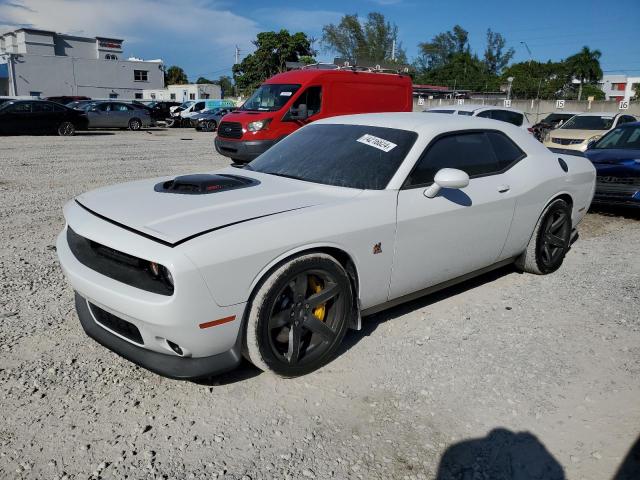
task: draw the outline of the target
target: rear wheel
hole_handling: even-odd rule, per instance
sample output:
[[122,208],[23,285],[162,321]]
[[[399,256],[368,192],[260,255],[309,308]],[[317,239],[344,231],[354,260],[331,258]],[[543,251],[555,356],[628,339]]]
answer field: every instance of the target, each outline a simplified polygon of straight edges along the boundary
[[571,208],[565,200],[557,199],[552,202],[546,207],[537,224],[526,250],[516,261],[516,266],[526,272],[537,274],[546,274],[554,272],[560,267],[569,248],[572,225],[571,220]]
[[332,359],[340,345],[348,327],[348,321],[352,312],[352,293],[349,278],[343,267],[332,256],[317,253],[300,256],[277,268],[262,284],[251,301],[244,338],[244,355],[257,367],[284,377],[294,377],[312,372]]
[[142,127],[142,123],[139,119],[135,118],[134,118],[129,121],[128,128],[133,131],[137,131],[141,129]]
[[216,130],[217,128],[217,123],[214,121],[204,121],[202,124],[202,130],[208,132],[212,132]]
[[60,124],[57,129],[57,132],[59,136],[73,136],[75,133],[75,127],[72,122],[65,121]]

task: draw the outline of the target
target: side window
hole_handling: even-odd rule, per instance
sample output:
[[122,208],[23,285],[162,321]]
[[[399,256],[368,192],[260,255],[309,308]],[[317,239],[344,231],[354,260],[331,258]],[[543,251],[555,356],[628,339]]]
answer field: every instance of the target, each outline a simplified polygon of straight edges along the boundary
[[504,134],[496,132],[487,132],[486,134],[492,146],[499,165],[499,169],[502,170],[508,167],[525,156],[524,152],[509,138]]
[[456,168],[464,171],[471,177],[489,174],[500,170],[497,159],[494,154],[492,146],[484,132],[472,132],[448,135],[435,140],[423,154],[405,183],[408,187],[425,185],[433,182],[435,174],[442,168]]
[[53,106],[54,111],[57,112],[64,112],[68,110],[67,108],[61,105],[55,104]]
[[112,110],[114,111],[125,112],[129,110],[129,108],[126,104],[116,103],[117,104],[112,104],[113,106]]
[[8,108],[9,111],[13,113],[27,113],[31,112],[32,105],[31,102],[25,102],[16,104]]
[[471,111],[467,111],[459,110],[458,113],[458,115],[471,116],[473,115],[473,112]]
[[32,106],[32,111],[40,113],[45,112],[52,112],[53,110],[53,104],[44,102],[34,102]]
[[521,126],[523,122],[523,115],[519,113],[505,110],[492,110],[490,118],[501,121],[507,122],[517,126]]
[[193,106],[193,111],[202,111],[205,107],[205,102],[200,102],[196,103],[194,107]]
[[[309,118],[310,117],[320,112],[321,108],[322,94],[322,88],[319,86],[313,86],[306,89],[296,100],[293,104],[291,108],[298,108],[302,104],[306,104]],[[285,117],[287,120],[288,113]]]
[[481,112],[476,116],[480,117],[485,118],[493,118],[492,115],[493,110],[486,110]]
[[110,103],[103,103],[99,105],[98,109],[101,111],[103,111],[107,112],[112,110],[112,104]]

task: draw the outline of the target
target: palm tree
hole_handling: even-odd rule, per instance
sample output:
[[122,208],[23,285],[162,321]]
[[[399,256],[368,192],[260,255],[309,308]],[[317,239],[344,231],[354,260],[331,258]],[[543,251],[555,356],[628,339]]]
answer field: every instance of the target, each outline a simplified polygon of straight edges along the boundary
[[599,50],[591,50],[585,45],[578,53],[568,58],[566,61],[570,69],[572,75],[576,78],[580,80],[578,95],[578,100],[581,100],[582,90],[584,82],[592,83],[600,80],[603,74],[599,61],[602,54]]

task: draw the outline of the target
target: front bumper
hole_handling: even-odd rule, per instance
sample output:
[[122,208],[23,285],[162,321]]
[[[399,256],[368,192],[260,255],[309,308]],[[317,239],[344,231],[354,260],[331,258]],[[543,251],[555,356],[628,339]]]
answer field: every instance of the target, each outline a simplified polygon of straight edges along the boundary
[[[68,244],[66,227],[57,239],[57,251],[61,266],[72,287],[84,301],[84,306],[78,306],[78,314],[85,330],[92,338],[128,359],[153,371],[176,378],[188,378],[219,373],[235,366],[240,358],[238,344],[245,302],[221,307],[215,302],[199,269],[177,248],[168,247],[107,222],[91,214],[72,201],[65,208],[65,218],[73,230],[81,236],[132,256],[160,263],[170,270],[175,282],[174,293],[169,296],[155,293],[123,283],[83,264],[74,254]],[[138,333],[137,340],[95,321],[87,311],[87,301],[108,314],[134,326]],[[204,326],[220,319],[232,318],[232,320],[209,327]],[[183,354],[178,354],[170,345],[178,345]]]
[[592,203],[597,204],[615,205],[635,207],[640,208],[640,187],[630,188],[629,185],[622,185],[610,184],[605,187],[597,185],[595,194]]
[[222,155],[232,158],[234,161],[242,163],[248,163],[273,146],[279,140],[254,140],[250,141],[240,140],[227,140],[217,136],[214,142],[216,151]]
[[237,367],[241,360],[241,347],[239,341],[228,351],[213,356],[194,358],[187,358],[160,353],[149,350],[120,338],[101,326],[97,321],[92,312],[88,301],[76,293],[75,298],[75,304],[77,313],[84,331],[98,343],[128,360],[146,369],[167,377],[179,379],[195,379],[223,373],[231,370]]

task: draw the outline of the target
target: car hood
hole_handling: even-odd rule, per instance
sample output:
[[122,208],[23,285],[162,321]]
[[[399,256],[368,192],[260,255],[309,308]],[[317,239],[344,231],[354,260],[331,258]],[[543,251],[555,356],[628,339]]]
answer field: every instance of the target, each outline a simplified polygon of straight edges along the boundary
[[[617,164],[628,163],[628,161],[640,160],[640,150],[624,149],[592,149],[585,152],[585,156],[594,163]],[[637,167],[640,167],[639,163]]]
[[195,195],[155,191],[155,186],[175,177],[166,177],[125,183],[93,190],[76,197],[76,202],[92,213],[106,220],[160,241],[170,246],[174,246],[198,235],[260,218],[331,203],[345,201],[360,194],[361,190],[323,185],[280,177],[230,167],[211,173],[241,176],[257,180],[256,184],[242,188]]
[[556,138],[581,139],[587,139],[591,137],[596,135],[601,136],[605,134],[608,130],[592,130],[570,129],[561,129],[555,129],[550,132],[551,137]]

